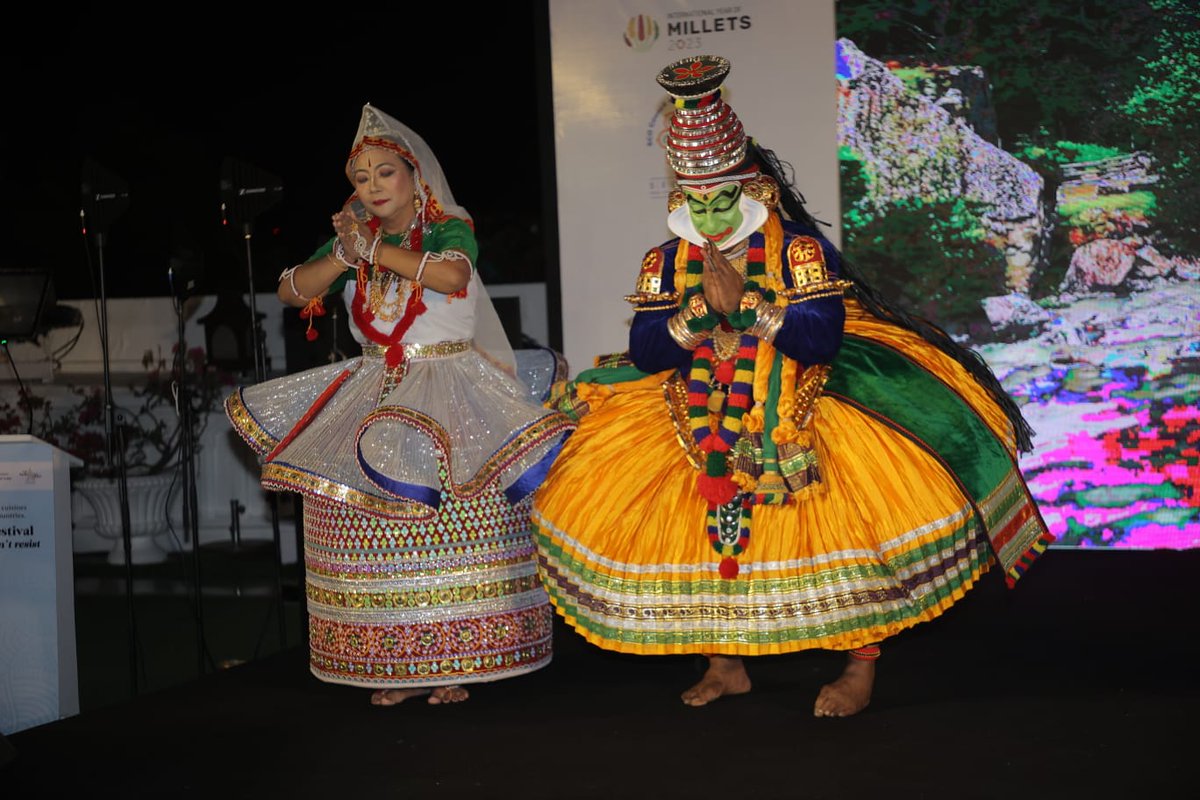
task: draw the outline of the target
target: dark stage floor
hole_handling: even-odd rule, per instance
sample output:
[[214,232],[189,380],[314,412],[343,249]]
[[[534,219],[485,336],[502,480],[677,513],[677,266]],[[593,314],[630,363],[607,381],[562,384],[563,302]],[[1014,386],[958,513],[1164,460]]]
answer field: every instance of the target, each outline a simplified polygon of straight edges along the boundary
[[[1193,797],[1198,643],[1196,576],[1200,552],[1049,552],[1013,592],[995,572],[942,619],[903,634],[885,647],[873,704],[858,717],[834,721],[810,716],[816,688],[837,674],[842,657],[821,652],[759,659],[750,665],[754,692],[700,709],[685,708],[676,697],[697,676],[698,659],[622,657],[597,650],[566,629],[559,629],[555,663],[538,674],[474,688],[469,703],[434,708],[418,701],[387,709],[369,706],[366,691],[320,683],[309,675],[293,629],[281,651],[273,621],[263,628],[271,597],[213,598],[208,625],[213,658],[260,658],[164,688],[169,660],[179,675],[196,674],[190,611],[180,597],[155,600],[170,659],[144,644],[150,688],[133,702],[116,698],[124,690],[122,616],[109,620],[109,641],[85,645],[102,615],[80,614],[80,666],[86,706],[82,715],[10,736],[17,757],[0,770],[0,798],[57,797],[112,791],[119,797],[676,797],[727,796],[893,798],[988,797]],[[94,669],[108,676],[99,682],[83,674]]]

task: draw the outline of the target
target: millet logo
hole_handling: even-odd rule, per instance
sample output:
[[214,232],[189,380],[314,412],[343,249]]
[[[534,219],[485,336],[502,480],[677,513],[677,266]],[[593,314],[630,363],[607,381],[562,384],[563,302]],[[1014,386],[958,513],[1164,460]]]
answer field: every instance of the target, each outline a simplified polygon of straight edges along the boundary
[[636,15],[629,20],[623,36],[626,45],[635,51],[642,52],[650,49],[659,36],[659,26],[656,20],[648,15]]

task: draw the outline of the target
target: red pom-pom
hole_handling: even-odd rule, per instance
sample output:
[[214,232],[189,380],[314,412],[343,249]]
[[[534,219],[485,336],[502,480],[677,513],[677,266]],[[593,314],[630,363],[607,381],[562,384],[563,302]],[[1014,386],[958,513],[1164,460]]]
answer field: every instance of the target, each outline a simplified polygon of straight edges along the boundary
[[306,330],[306,338],[309,342],[314,341],[318,338],[318,332],[315,328],[311,327]]
[[729,444],[717,434],[710,433],[703,438],[698,444],[698,448],[703,452],[708,453],[714,452],[721,453],[726,453],[730,452],[731,448]]
[[739,573],[739,565],[735,558],[731,557],[726,557],[719,563],[719,573],[722,578],[727,579],[735,579]]
[[702,474],[697,477],[698,492],[712,505],[723,505],[733,500],[737,493],[738,487],[734,481],[725,476],[715,477]]
[[390,346],[385,357],[385,363],[390,368],[397,368],[404,362],[404,350],[402,345],[397,343]]
[[735,371],[733,360],[726,360],[718,364],[715,370],[715,376],[717,381],[722,384],[728,385],[733,382]]

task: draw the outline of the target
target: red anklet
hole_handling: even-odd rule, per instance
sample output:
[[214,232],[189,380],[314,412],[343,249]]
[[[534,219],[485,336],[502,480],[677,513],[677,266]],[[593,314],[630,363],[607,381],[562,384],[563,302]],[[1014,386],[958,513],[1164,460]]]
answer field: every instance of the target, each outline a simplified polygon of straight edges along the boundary
[[877,660],[881,654],[881,648],[877,645],[870,645],[849,651],[849,656],[855,660],[870,661]]

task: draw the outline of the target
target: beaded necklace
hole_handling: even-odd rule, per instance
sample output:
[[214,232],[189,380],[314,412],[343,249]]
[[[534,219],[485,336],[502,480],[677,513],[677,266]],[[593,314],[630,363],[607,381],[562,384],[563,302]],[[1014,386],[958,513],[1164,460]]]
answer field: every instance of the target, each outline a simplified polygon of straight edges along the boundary
[[[751,334],[741,333],[735,351],[717,356],[714,345],[714,333],[719,325],[727,334],[745,330],[753,324],[757,316],[753,306],[729,313],[723,321],[711,312],[688,322],[689,330],[711,333],[694,351],[688,384],[688,413],[692,436],[704,458],[704,468],[697,480],[697,490],[707,502],[706,528],[710,543],[722,557],[719,569],[723,578],[734,578],[738,573],[737,557],[748,546],[753,500],[751,493],[740,494],[731,472],[728,455],[742,434],[744,417],[751,406],[759,339]],[[750,235],[747,257],[744,293],[749,296],[759,295],[767,302],[774,302],[774,292],[765,286],[766,271],[764,237],[761,230]],[[687,306],[693,296],[702,291],[703,254],[699,245],[689,244],[683,307]]]
[[[407,297],[404,312],[390,334],[382,334],[371,324],[377,317],[367,300],[371,290],[370,285],[381,272],[391,272],[374,263],[358,270],[356,290],[351,309],[353,319],[364,336],[372,342],[387,348],[385,362],[390,369],[398,368],[404,364],[404,349],[398,345],[417,317],[427,309],[423,299],[423,286],[409,281],[412,285]],[[410,229],[401,245],[407,244],[407,249],[421,253],[423,240],[423,230],[420,226]],[[373,233],[377,233],[380,225],[378,218],[368,223]],[[371,275],[366,275],[369,268]]]
[[[392,322],[400,318],[405,308],[405,301],[414,283],[389,270],[376,268],[367,284],[368,296],[367,304],[373,317],[381,322]],[[412,239],[416,226],[416,219],[405,232],[396,246],[406,249],[411,249]],[[386,298],[394,285],[396,289],[396,295],[391,301]]]

